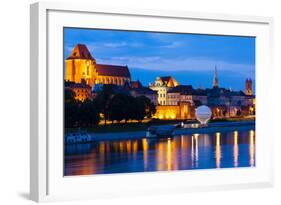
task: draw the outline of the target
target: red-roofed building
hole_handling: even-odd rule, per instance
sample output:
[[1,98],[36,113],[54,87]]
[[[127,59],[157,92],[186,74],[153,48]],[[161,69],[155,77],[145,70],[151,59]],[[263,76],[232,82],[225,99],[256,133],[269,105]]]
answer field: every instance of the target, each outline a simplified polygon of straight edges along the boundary
[[130,72],[127,66],[97,64],[95,59],[92,56],[86,45],[82,44],[77,44],[74,48],[69,56],[65,61],[65,80],[77,83],[86,82],[86,84],[92,87],[96,84],[105,84],[124,85],[126,81],[129,82],[131,81],[131,77]]

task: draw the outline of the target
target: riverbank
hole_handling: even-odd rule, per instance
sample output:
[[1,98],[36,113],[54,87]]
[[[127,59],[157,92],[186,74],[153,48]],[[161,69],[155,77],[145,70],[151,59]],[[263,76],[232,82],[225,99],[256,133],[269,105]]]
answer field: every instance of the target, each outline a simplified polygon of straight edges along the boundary
[[[139,122],[122,123],[118,123],[103,125],[98,125],[91,127],[85,128],[81,128],[81,130],[83,130],[87,132],[88,133],[97,133],[104,134],[108,133],[111,134],[116,133],[129,132],[146,131],[149,127],[154,126],[177,124],[184,122],[185,124],[189,124],[198,123],[198,121],[194,120],[164,120],[152,119],[152,120],[145,122],[137,123]],[[240,122],[244,122],[253,121],[256,119],[253,117],[246,117],[242,118],[236,118],[218,119],[214,119],[209,122],[209,126],[215,123]],[[78,128],[65,128],[65,134],[70,133],[77,132]]]
[[[232,122],[217,122],[209,123],[208,127],[192,128],[177,128],[174,132],[175,136],[179,135],[190,134],[205,134],[217,132],[221,132],[240,131],[255,130],[255,122],[253,119],[252,121]],[[130,139],[140,139],[146,136],[146,130],[141,131],[122,132],[110,133],[89,133],[87,134],[91,137],[92,141],[111,140]]]

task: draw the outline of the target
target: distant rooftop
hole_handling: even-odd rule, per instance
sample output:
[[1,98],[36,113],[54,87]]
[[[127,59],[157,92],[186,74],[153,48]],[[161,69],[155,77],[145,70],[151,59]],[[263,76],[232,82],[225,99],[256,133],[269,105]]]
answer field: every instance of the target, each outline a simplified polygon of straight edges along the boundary
[[130,78],[130,74],[129,70],[127,66],[108,65],[104,64],[96,64],[96,70],[99,75],[108,76],[125,77],[126,77]]

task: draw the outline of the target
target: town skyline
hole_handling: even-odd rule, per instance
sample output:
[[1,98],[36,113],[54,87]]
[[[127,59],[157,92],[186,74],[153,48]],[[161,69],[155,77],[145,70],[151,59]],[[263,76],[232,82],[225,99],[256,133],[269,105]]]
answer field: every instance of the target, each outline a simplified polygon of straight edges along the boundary
[[[217,67],[220,86],[228,89],[237,90],[245,90],[245,80],[250,77],[253,81],[253,88],[255,88],[255,42],[254,38],[247,37],[213,36],[205,35],[183,34],[158,33],[144,32],[120,31],[88,29],[64,28],[64,58],[70,55],[71,50],[76,44],[81,43],[86,45],[98,63],[104,64],[127,65],[130,70],[132,79],[141,81],[144,86],[148,86],[150,82],[152,84],[157,76],[173,76],[181,84],[191,85],[195,88],[202,87],[203,89],[212,87],[213,78],[215,67]],[[242,48],[244,52],[238,51],[237,46]],[[128,55],[128,51],[133,57],[132,58]]]
[[255,167],[255,117],[256,113],[255,74],[255,39],[250,37],[220,36],[143,32],[64,28],[64,153],[64,176],[161,171]]

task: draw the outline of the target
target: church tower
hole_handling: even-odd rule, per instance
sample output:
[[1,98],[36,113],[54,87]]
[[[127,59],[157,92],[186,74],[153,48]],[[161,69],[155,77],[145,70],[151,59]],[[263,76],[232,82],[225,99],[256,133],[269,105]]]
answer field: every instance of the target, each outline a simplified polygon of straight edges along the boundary
[[246,90],[245,91],[246,95],[253,95],[252,86],[252,80],[250,79],[246,79]]
[[94,58],[91,55],[86,45],[82,44],[77,44],[72,51],[70,55],[66,60],[65,63],[65,77],[66,81],[71,81],[76,83],[80,83],[85,82],[90,86],[92,87],[94,83],[95,77],[95,72],[96,62]]
[[219,87],[218,84],[218,79],[217,68],[215,65],[215,70],[213,82],[213,88],[218,88]]

